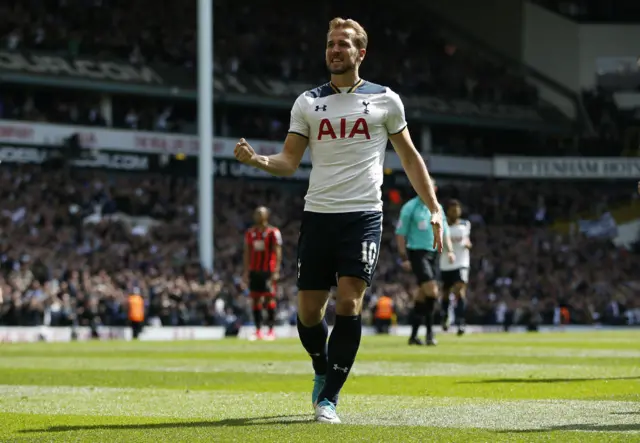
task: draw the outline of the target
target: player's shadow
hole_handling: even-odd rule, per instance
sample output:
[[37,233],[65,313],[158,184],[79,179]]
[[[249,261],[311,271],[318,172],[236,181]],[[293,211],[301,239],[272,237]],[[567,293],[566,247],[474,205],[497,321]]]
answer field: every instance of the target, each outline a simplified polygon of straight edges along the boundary
[[294,425],[307,424],[315,421],[307,414],[300,414],[296,415],[282,415],[262,417],[240,418],[219,420],[215,421],[189,421],[177,422],[177,421],[158,423],[114,424],[53,426],[41,429],[27,429],[19,431],[22,433],[45,433],[83,431],[113,430],[117,431],[136,430],[153,430],[210,427],[233,427],[256,426],[289,425]]
[[549,426],[537,429],[507,430],[498,431],[498,433],[543,433],[555,431],[582,431],[605,432],[627,432],[640,431],[640,423],[633,423],[631,424],[571,424],[565,425]]
[[533,378],[529,379],[521,378],[512,378],[490,379],[471,381],[460,381],[459,384],[487,384],[514,383],[535,384],[558,383],[583,382],[596,381],[634,380],[640,380],[640,376],[631,376],[627,377],[614,377],[592,378]]

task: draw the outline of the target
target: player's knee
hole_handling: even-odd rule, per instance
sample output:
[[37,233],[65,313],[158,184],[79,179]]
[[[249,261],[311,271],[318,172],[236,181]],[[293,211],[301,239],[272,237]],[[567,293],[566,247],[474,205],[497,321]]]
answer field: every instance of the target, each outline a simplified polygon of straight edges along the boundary
[[298,319],[301,324],[306,327],[312,327],[317,325],[322,322],[323,317],[324,313],[311,312],[307,312],[299,311],[298,314]]
[[362,300],[367,286],[366,282],[358,278],[350,277],[340,277],[338,284],[338,288],[336,300],[336,314],[341,315],[350,316],[359,315],[362,309]]
[[326,305],[329,295],[327,291],[300,291],[298,294],[298,317],[303,326],[310,327],[315,326],[321,322],[324,316]]
[[464,284],[460,283],[457,284],[452,287],[452,292],[458,300],[464,298],[466,294],[466,288]]
[[336,300],[336,315],[351,316],[360,315],[362,308],[362,297],[356,296],[355,295],[351,297],[338,297]]
[[413,300],[416,302],[424,302],[425,298],[426,298],[424,292],[421,287],[417,287],[419,288],[414,289],[412,293],[413,293]]
[[421,291],[424,295],[426,297],[432,298],[436,298],[438,295],[438,286],[436,281],[432,279],[432,281],[422,283],[421,286]]
[[324,309],[321,308],[319,311],[315,310],[306,309],[302,310],[298,310],[298,318],[300,322],[303,326],[308,327],[312,327],[321,323],[324,316]]

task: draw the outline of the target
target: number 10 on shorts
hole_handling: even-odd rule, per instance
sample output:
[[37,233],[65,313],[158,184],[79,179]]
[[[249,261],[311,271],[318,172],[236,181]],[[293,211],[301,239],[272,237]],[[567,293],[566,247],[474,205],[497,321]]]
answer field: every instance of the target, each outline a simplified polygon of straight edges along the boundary
[[361,256],[361,261],[370,267],[372,267],[375,265],[377,257],[377,246],[375,242],[363,241],[361,247],[362,245]]

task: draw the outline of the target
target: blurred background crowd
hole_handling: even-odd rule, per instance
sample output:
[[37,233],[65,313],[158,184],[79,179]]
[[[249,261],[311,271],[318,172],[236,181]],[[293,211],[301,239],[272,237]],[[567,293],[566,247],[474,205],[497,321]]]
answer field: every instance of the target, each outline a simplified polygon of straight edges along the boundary
[[[0,195],[4,203],[0,218],[2,234],[0,245],[2,304],[0,320],[7,325],[38,325],[46,322],[53,325],[88,324],[94,320],[106,325],[126,325],[126,297],[138,287],[148,299],[148,317],[164,325],[225,325],[234,320],[248,321],[249,300],[241,282],[243,233],[250,225],[253,208],[265,204],[273,210],[271,222],[282,230],[284,241],[282,283],[278,297],[281,323],[295,320],[295,250],[305,186],[218,178],[216,185],[215,244],[215,271],[210,275],[198,265],[196,180],[158,175],[49,170],[41,166],[2,166],[0,171]],[[543,323],[553,323],[558,308],[569,306],[575,323],[608,322],[622,325],[639,308],[638,253],[614,245],[609,238],[593,238],[575,228],[563,234],[549,228],[557,221],[568,220],[577,214],[599,214],[621,204],[639,205],[633,189],[613,186],[604,190],[601,185],[567,188],[559,192],[555,184],[517,183],[511,181],[453,182],[439,188],[440,199],[457,198],[465,203],[465,216],[473,222],[472,276],[469,289],[469,322],[481,324],[503,323],[506,315],[525,316],[540,315]],[[366,300],[371,306],[382,293],[395,299],[399,323],[407,320],[415,285],[413,276],[402,271],[397,260],[393,230],[399,210],[398,205],[388,202],[385,219],[385,233],[375,283]],[[114,218],[109,215],[125,213],[132,219]],[[143,217],[151,217],[156,224],[143,224]]]
[[[0,164],[0,325],[127,325],[126,296],[139,291],[146,300],[148,323],[166,325],[228,325],[250,322],[250,305],[241,281],[242,240],[255,207],[266,204],[272,211],[271,222],[283,231],[284,251],[278,322],[289,323],[296,319],[295,250],[306,182],[217,177],[215,189],[215,268],[209,273],[199,266],[197,180],[165,169],[161,172],[129,172],[5,161]],[[363,68],[363,77],[390,86],[404,97],[413,138],[425,156],[437,154],[480,159],[499,154],[527,156],[638,156],[636,110],[619,108],[611,91],[597,84],[588,89],[567,88],[499,52],[428,10],[422,1],[405,2],[379,15],[376,1],[366,9],[354,1],[287,4],[287,15],[275,3],[239,6],[228,0],[215,1],[215,77],[311,85],[327,82],[322,52],[326,23],[335,15],[352,15],[369,29],[371,48]],[[473,324],[579,323],[640,324],[640,260],[637,245],[615,243],[615,233],[584,230],[578,220],[597,220],[604,214],[613,214],[618,224],[640,218],[640,202],[633,182],[499,179],[436,171],[441,202],[454,197],[464,204],[464,217],[472,221],[472,266],[467,319]],[[160,9],[148,0],[7,0],[0,5],[1,71],[19,56],[35,65],[34,56],[59,57],[71,63],[78,59],[112,61],[133,67],[150,66],[166,80],[193,82],[196,76],[196,2],[165,1]],[[196,133],[196,101],[144,89],[138,83],[117,90],[109,78],[90,87],[55,86],[52,73],[33,69],[0,84],[0,119],[167,133]],[[246,99],[235,101],[229,96],[215,106],[215,136],[282,141],[288,128],[288,115],[295,93],[276,103],[248,90]],[[366,300],[369,309],[383,293],[394,298],[399,323],[406,323],[415,282],[398,264],[393,231],[401,203],[413,195],[400,181],[385,185],[385,234],[375,281]],[[419,111],[421,96],[473,110],[466,120],[463,112]],[[549,88],[575,106],[572,118],[540,92]],[[535,124],[513,117],[516,110],[523,116],[535,116]],[[554,2],[537,2],[565,14]],[[401,194],[401,201],[388,198],[390,190]],[[563,307],[570,315],[565,319],[558,315]]]

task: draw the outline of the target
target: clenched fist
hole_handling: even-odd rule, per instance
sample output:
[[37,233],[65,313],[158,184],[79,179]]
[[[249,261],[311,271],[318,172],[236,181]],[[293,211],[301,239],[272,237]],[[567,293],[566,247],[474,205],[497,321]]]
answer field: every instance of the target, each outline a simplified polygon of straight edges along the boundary
[[236,145],[234,151],[234,155],[236,159],[242,163],[247,164],[251,164],[255,162],[257,155],[255,151],[248,143],[243,137]]

